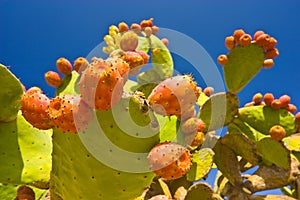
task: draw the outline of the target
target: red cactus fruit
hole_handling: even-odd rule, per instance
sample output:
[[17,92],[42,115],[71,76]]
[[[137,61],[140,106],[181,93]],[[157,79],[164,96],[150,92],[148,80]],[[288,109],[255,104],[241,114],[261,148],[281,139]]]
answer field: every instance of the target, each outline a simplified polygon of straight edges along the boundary
[[188,172],[192,164],[191,159],[191,155],[188,149],[187,149],[179,144],[171,142],[165,142],[157,145],[151,149],[148,155],[148,161],[150,168],[156,175],[166,179],[168,180],[172,180],[180,178]]
[[93,110],[78,96],[65,94],[61,96],[57,96],[51,100],[47,111],[51,120],[55,127],[62,131],[67,132],[71,132],[75,133],[86,129],[93,118]]
[[47,71],[49,72],[46,72],[44,76],[45,76],[45,79],[48,85],[49,85],[56,88],[60,86],[62,84],[62,80],[60,76],[57,72],[51,71]]
[[256,40],[256,44],[263,47],[268,44],[269,44],[270,37],[271,36],[267,34],[263,34],[259,36]]
[[239,45],[243,46],[247,46],[251,44],[252,38],[249,34],[244,34],[239,38],[238,43]]
[[47,107],[49,106],[50,100],[45,94],[43,94],[41,89],[37,87],[32,87],[34,88],[30,88],[27,92],[23,94],[21,101],[21,109],[23,117],[33,126],[39,129],[46,130],[52,128],[53,126],[47,113]]
[[207,96],[209,97],[210,96],[214,93],[214,88],[209,86],[205,88],[204,87],[203,93]]
[[35,194],[33,190],[29,187],[24,185],[25,186],[20,186],[17,191],[17,195],[15,199],[13,200],[35,200]]
[[297,111],[297,107],[293,104],[289,104],[284,108],[287,110],[291,113],[295,113]]
[[279,99],[279,100],[281,103],[282,107],[284,107],[288,106],[288,103],[289,105],[291,100],[290,96],[286,95],[282,95]]
[[74,62],[73,66],[74,66],[75,71],[81,74],[84,70],[88,67],[89,63],[84,57],[78,57]]
[[130,67],[129,64],[122,59],[118,58],[119,59],[115,59],[111,62],[113,66],[113,67],[117,68],[118,71],[121,77],[125,80],[127,80],[129,69],[130,71]]
[[277,110],[283,107],[282,106],[282,105],[280,100],[278,99],[276,99],[272,101],[271,106],[272,109]]
[[170,200],[170,197],[167,195],[157,195],[152,197],[148,200]]
[[224,65],[228,62],[228,58],[227,55],[223,54],[221,55],[219,55],[217,59],[217,60],[220,65]]
[[253,103],[257,105],[258,104],[263,100],[263,95],[261,93],[257,93],[253,96],[252,101],[255,102]]
[[263,32],[265,31],[259,30],[255,32],[254,37],[255,42],[259,36],[265,33]]
[[137,48],[138,44],[138,38],[137,34],[132,31],[127,31],[129,32],[124,33],[121,38],[120,43],[120,48],[125,51],[133,51]]
[[133,23],[130,28],[131,28],[132,31],[138,35],[141,33],[142,29],[140,25],[135,23]]
[[272,93],[266,93],[263,98],[264,101],[267,106],[271,106],[272,102],[274,101],[274,97]]
[[81,95],[83,99],[90,107],[95,108],[99,110],[107,110],[114,106],[114,105],[118,103],[121,98],[123,91],[124,82],[122,77],[119,72],[117,67],[116,67],[110,62],[100,59],[94,59],[90,66],[83,72],[79,82],[79,87]]
[[68,75],[72,73],[72,65],[69,60],[68,60],[65,58],[59,58],[56,62],[56,66],[58,70],[58,71],[65,75]]
[[151,27],[153,26],[153,20],[155,19],[151,18],[148,20],[142,20],[140,24],[140,25],[142,28]]
[[300,112],[299,112],[295,114],[295,119],[298,124],[300,124]]
[[274,66],[275,63],[274,63],[273,59],[266,59],[265,61],[264,59],[263,68],[268,69]]
[[237,29],[239,30],[235,30],[233,36],[236,43],[238,43],[240,39],[241,36],[245,34],[244,30],[242,29]]
[[196,102],[200,94],[200,89],[196,85],[191,76],[187,75],[179,75],[174,77],[169,78],[163,81],[153,89],[151,93],[148,97],[148,100],[152,109],[159,114],[168,116],[173,115],[179,116],[185,113],[185,111],[190,109]]
[[141,50],[135,50],[135,52],[139,54],[143,59],[144,60],[144,64],[147,64],[149,60],[150,56],[145,52]]
[[228,50],[232,50],[235,46],[236,44],[235,40],[233,36],[229,36],[225,38],[225,45]]
[[122,33],[123,32],[127,32],[129,30],[129,26],[124,22],[122,22],[118,24],[119,31]]
[[156,35],[158,33],[159,29],[159,27],[155,26],[150,27],[152,28],[152,34]]
[[166,38],[162,38],[161,40],[164,45],[167,46],[169,45],[169,40]]
[[270,128],[269,133],[272,139],[277,140],[275,141],[280,141],[286,136],[286,132],[284,128],[282,126],[278,125],[274,125],[274,126]]
[[277,48],[273,48],[268,50],[265,52],[265,58],[270,59],[276,58],[279,54],[279,52]]

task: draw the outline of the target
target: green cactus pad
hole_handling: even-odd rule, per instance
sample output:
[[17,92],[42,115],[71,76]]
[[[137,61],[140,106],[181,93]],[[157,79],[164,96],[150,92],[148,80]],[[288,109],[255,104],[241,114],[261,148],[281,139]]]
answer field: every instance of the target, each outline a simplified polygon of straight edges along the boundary
[[199,117],[205,124],[205,130],[208,131],[215,130],[221,128],[225,125],[228,125],[234,118],[237,113],[238,113],[239,101],[236,95],[231,93],[225,93],[221,92],[223,93],[218,93],[213,95],[205,102],[201,108],[200,112]]
[[238,155],[242,157],[252,164],[255,165],[256,165],[259,163],[259,159],[255,152],[256,152],[256,150],[255,143],[240,133],[228,133],[230,134],[226,134],[221,140],[221,143],[225,145],[234,151],[236,155]]
[[174,66],[172,57],[167,47],[163,44],[161,40],[154,35],[150,36],[151,49],[150,47],[151,53],[151,63],[153,66],[153,68],[139,74],[137,78],[140,85],[143,85],[149,83],[155,83],[159,81],[161,81],[172,76],[173,74],[173,68]]
[[274,164],[285,169],[289,169],[290,165],[290,153],[288,149],[281,143],[270,138],[265,138],[257,142],[256,146],[257,150],[257,154],[261,156],[266,161]]
[[140,36],[138,38],[138,45],[136,49],[141,50],[147,53],[149,50],[150,46],[150,42],[149,38]]
[[279,125],[283,127],[284,128],[286,132],[286,136],[288,136],[296,132],[296,124],[294,116],[291,113],[284,109],[275,110],[268,106],[252,106],[250,107],[246,107],[239,109],[239,119],[245,122],[252,127],[261,133],[267,135],[269,135],[269,131],[271,127],[275,125]]
[[155,114],[158,120],[160,128],[160,142],[168,142],[166,141],[178,142],[177,139],[178,139],[177,137],[179,132],[178,128],[179,124],[178,120],[176,116],[169,116],[165,117],[157,114]]
[[249,82],[261,69],[265,58],[264,56],[264,52],[263,48],[254,43],[253,43],[246,47],[238,46],[232,49],[227,56],[228,56],[228,61],[223,67],[225,82],[229,92],[237,93],[243,89]]
[[284,138],[283,141],[286,147],[291,151],[295,151],[300,152],[300,133],[296,133],[298,134],[292,134],[291,136],[287,137]]
[[73,70],[71,74],[64,77],[62,83],[62,85],[57,88],[56,94],[57,96],[61,94],[61,93],[66,94],[78,94],[79,92],[78,84],[79,80],[79,74],[75,71]]
[[214,160],[214,161],[218,168],[222,173],[229,181],[230,183],[234,185],[238,185],[242,183],[242,178],[237,157],[233,150],[232,150],[228,147],[226,145],[222,144],[220,140],[219,140],[213,149],[215,153]]
[[187,194],[185,198],[185,200],[193,200],[197,199],[206,200],[215,200],[222,199],[215,194],[213,190],[208,184],[200,182],[199,182],[193,185],[188,189]]
[[193,164],[190,171],[187,174],[187,179],[190,181],[196,181],[201,179],[205,176],[206,176],[208,172],[209,172],[213,163],[213,159],[214,153],[210,148],[204,148],[197,151],[192,154],[192,158]]
[[7,67],[1,64],[0,65],[0,84],[1,88],[0,95],[0,102],[1,100],[0,108],[1,112],[0,113],[0,122],[8,122],[14,120],[16,117],[20,108],[20,103],[23,92],[23,90],[20,81],[11,73]]
[[19,112],[17,119],[13,121],[4,123],[0,123],[0,131],[1,135],[0,146],[0,171],[1,171],[6,173],[0,173],[0,182],[4,183],[23,184],[30,184],[42,188],[48,187],[48,182],[50,177],[52,144],[51,141],[52,130],[40,130],[33,127],[26,121]]

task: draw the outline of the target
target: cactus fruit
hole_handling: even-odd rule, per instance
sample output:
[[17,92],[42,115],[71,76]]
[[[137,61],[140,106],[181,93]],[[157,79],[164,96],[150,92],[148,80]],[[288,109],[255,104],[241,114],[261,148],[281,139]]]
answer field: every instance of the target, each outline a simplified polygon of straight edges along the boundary
[[62,84],[62,80],[60,76],[57,72],[51,71],[49,71],[45,73],[45,79],[48,85],[49,85],[56,88],[60,86]]
[[272,139],[279,141],[280,141],[286,136],[286,132],[284,128],[283,127],[279,125],[274,125],[276,126],[271,127],[269,133]]
[[68,60],[65,58],[62,57],[60,58],[56,61],[56,66],[59,72],[60,72],[65,75],[70,75],[72,71],[72,65],[69,60]]
[[57,96],[51,100],[48,107],[47,112],[54,126],[62,131],[67,132],[72,132],[74,133],[85,130],[93,118],[93,112],[91,108],[87,106],[85,102],[78,96],[72,95],[67,95]]
[[133,51],[137,48],[138,44],[138,38],[137,34],[131,31],[127,31],[129,32],[124,33],[124,35],[122,35],[120,42],[120,48],[125,51]]
[[261,103],[263,99],[263,95],[261,93],[257,93],[253,96],[252,101],[253,101],[255,105],[257,105]]
[[252,37],[248,34],[244,34],[239,38],[238,43],[238,44],[245,47],[249,45],[250,45],[251,41],[252,41]]
[[122,22],[118,24],[119,31],[122,33],[123,32],[127,32],[129,29],[128,25],[124,22]]
[[235,36],[229,36],[225,38],[225,45],[228,50],[231,50],[235,47],[236,43],[234,37]]
[[84,70],[88,67],[89,63],[84,57],[78,57],[74,62],[73,67],[74,65],[74,70],[79,73],[81,74]]
[[274,97],[272,93],[266,93],[263,98],[264,101],[267,106],[271,106],[272,102],[274,101]]
[[115,105],[120,99],[122,95],[124,83],[120,74],[117,68],[110,62],[98,59],[93,61],[89,67],[84,71],[82,75],[79,83],[79,87],[81,94],[82,98],[90,107],[95,108],[99,110],[105,110],[109,109]]
[[243,29],[238,29],[234,31],[233,36],[236,43],[239,43],[239,41],[243,34],[244,36],[245,33]]
[[15,200],[35,200],[35,194],[33,190],[29,187],[25,186],[20,186],[17,191],[17,198],[16,196]]
[[177,76],[165,80],[155,87],[152,92],[148,97],[148,100],[152,109],[159,114],[169,116],[174,115],[179,116],[185,113],[187,108],[189,108],[195,104],[200,94],[199,89],[191,76],[187,75]]
[[265,31],[259,30],[255,32],[254,37],[255,42],[259,36],[265,33],[263,32]]
[[224,65],[228,62],[228,58],[227,55],[221,54],[223,55],[219,55],[217,59],[217,60],[220,65]]
[[44,94],[43,94],[39,88],[33,88],[29,89],[22,97],[21,102],[21,108],[22,114],[27,121],[35,127],[44,130],[52,128],[53,126],[52,122],[51,122],[47,112],[47,109],[50,103],[50,99]]
[[188,172],[191,166],[191,157],[190,153],[187,149],[180,145],[175,143],[165,142],[166,143],[161,143],[152,148],[150,152],[149,153],[148,157],[150,169],[154,171],[157,175],[168,180],[172,180],[180,178]]

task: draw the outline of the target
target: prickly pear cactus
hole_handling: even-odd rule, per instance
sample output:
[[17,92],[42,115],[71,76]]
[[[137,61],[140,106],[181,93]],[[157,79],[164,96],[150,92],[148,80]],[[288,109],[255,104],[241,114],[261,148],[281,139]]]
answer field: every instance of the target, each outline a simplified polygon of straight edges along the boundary
[[[190,74],[173,76],[173,61],[167,46],[169,41],[155,36],[159,29],[151,18],[129,26],[124,22],[109,27],[108,35],[103,38],[107,45],[102,49],[109,57],[87,59],[80,57],[72,63],[64,57],[59,58],[56,63],[58,72],[50,71],[45,73],[45,80],[52,87],[56,87],[55,98],[48,98],[38,86],[26,90],[6,66],[0,65],[1,106],[0,121],[0,197],[19,200],[28,199],[51,199],[55,200],[86,199],[150,200],[161,199],[191,200],[198,199],[299,199],[300,133],[300,112],[295,114],[296,108],[287,94],[276,98],[270,93],[256,93],[250,102],[241,107],[237,93],[243,89],[262,68],[268,69],[274,65],[274,59],[279,55],[276,39],[260,30],[252,36],[241,29],[234,31],[233,35],[225,38],[225,44],[229,52],[219,56],[217,61],[223,68],[227,91],[214,94],[212,86],[202,89]],[[213,167],[218,169],[213,187],[204,182]],[[284,195],[274,195],[260,196],[256,192],[280,188]],[[227,132],[223,137],[215,132],[226,127]],[[256,168],[254,173],[246,175],[247,169]]]

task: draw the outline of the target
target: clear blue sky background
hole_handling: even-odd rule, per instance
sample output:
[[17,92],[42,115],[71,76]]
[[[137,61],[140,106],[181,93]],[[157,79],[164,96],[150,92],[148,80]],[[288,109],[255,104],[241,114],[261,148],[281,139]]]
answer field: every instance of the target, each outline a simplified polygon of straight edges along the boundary
[[[85,56],[98,44],[102,41],[103,36],[107,33],[109,25],[124,21],[130,24],[151,17],[155,18],[155,24],[161,27],[172,29],[183,33],[194,39],[202,45],[214,60],[222,53],[227,53],[224,43],[224,38],[232,34],[235,29],[242,28],[252,35],[256,30],[261,29],[266,31],[277,39],[280,56],[275,59],[275,66],[271,69],[261,71],[239,95],[242,104],[251,100],[253,94],[257,92],[272,92],[277,97],[285,93],[292,97],[292,102],[300,108],[300,77],[300,65],[298,61],[300,52],[300,1],[257,1],[198,1],[194,0],[174,1],[122,1],[118,0],[106,1],[66,1],[0,0],[0,63],[9,66],[11,70],[23,83],[28,88],[35,85],[41,87],[50,97],[55,91],[44,82],[44,73],[49,70],[56,70],[55,65],[56,59],[63,56],[73,61],[79,56]],[[189,72],[193,67],[181,58],[175,58],[175,68],[182,72]]]

